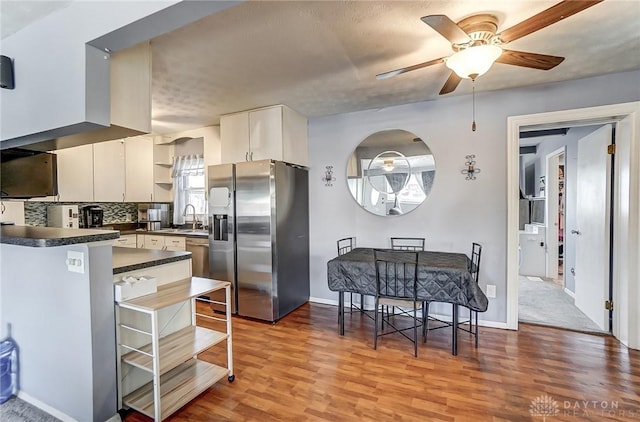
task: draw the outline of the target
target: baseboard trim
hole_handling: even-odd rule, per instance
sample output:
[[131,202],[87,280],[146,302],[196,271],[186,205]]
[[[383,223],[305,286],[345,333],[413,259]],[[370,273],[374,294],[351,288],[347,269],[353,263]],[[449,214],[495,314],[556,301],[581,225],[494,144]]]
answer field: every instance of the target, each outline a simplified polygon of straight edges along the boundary
[[[23,391],[18,391],[17,397],[26,402],[32,405],[54,417],[64,422],[77,422],[77,420],[62,412],[44,403]],[[120,414],[116,413],[105,422],[121,422]]]
[[[510,330],[506,322],[501,322],[486,320],[479,319],[478,322],[479,325],[484,327]],[[338,301],[329,299],[322,298],[310,297],[309,302],[334,306],[338,307]],[[438,319],[449,322],[451,321],[451,316],[449,315],[432,314],[432,316]],[[350,306],[350,303],[345,301],[344,307]],[[365,310],[372,310],[373,308],[371,305],[370,309]]]
[[575,299],[575,293],[571,291],[565,287],[563,291],[571,297]]
[[54,417],[64,422],[76,422],[76,420],[68,415],[44,403],[28,394],[23,391],[19,391],[17,397],[30,404],[49,414]]

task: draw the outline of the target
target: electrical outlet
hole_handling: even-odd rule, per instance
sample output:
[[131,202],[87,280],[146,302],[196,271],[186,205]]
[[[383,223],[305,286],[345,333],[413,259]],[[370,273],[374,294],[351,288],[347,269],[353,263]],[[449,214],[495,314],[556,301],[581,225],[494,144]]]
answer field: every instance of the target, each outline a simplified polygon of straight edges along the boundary
[[489,298],[496,298],[496,285],[487,285],[486,292],[486,296]]
[[75,251],[68,251],[67,256],[66,262],[68,271],[72,272],[83,273],[85,272],[85,265],[84,267],[85,262],[84,253]]

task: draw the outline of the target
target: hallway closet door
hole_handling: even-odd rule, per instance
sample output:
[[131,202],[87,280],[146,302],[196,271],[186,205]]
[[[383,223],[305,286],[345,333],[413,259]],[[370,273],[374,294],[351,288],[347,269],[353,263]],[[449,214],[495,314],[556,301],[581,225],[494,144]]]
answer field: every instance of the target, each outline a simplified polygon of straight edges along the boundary
[[580,140],[578,145],[576,227],[568,228],[570,235],[576,237],[575,294],[575,305],[603,330],[608,331],[608,313],[604,305],[609,296],[609,210],[611,162],[610,157],[607,153],[607,147],[612,141],[612,124],[607,124]]

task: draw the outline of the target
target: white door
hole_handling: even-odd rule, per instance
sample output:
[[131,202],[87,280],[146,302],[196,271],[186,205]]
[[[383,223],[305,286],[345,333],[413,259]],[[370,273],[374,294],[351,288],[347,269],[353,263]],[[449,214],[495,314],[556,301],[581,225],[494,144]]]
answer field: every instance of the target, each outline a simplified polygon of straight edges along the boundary
[[245,112],[221,116],[220,121],[221,157],[221,163],[232,163],[250,161],[249,156],[249,116],[248,112]]
[[116,140],[112,141],[102,142],[93,145],[94,196],[94,200],[98,202],[122,202],[125,198],[125,151],[124,140]]
[[90,202],[94,200],[93,161],[93,145],[89,144],[55,151],[57,157],[57,161],[59,201],[66,202]]
[[141,202],[154,201],[153,194],[153,138],[149,136],[139,136],[125,139],[125,200],[128,202]]
[[555,154],[547,157],[547,164],[546,187],[547,191],[546,198],[546,213],[545,217],[546,237],[546,276],[555,280],[558,278],[559,230],[559,162],[560,154]]
[[277,106],[275,107],[267,108],[249,112],[250,142],[250,161],[255,161],[265,159],[283,160],[282,149],[282,137],[283,133],[282,120],[282,107]]
[[568,228],[570,236],[576,237],[575,285],[575,305],[603,330],[608,331],[608,313],[603,305],[608,298],[609,280],[609,209],[610,163],[607,146],[611,141],[612,126],[608,124],[578,141],[577,178],[577,193],[576,216],[577,227]]

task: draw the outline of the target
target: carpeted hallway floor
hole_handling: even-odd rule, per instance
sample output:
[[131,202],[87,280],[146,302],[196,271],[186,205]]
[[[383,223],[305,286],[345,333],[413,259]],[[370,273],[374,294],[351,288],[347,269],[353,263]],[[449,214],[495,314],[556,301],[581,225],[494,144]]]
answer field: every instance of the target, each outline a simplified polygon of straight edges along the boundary
[[574,299],[564,292],[563,288],[555,283],[534,277],[519,276],[519,321],[568,329],[578,331],[606,334],[590,319],[574,305]]
[[58,419],[22,400],[16,397],[12,397],[4,403],[0,405],[0,421],[5,422],[60,422]]

